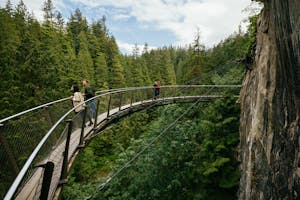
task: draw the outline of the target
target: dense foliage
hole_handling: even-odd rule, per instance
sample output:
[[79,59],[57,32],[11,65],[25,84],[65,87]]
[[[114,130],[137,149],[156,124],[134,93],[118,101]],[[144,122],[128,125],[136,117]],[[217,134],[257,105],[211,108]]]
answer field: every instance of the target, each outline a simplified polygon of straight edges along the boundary
[[[54,10],[51,0],[47,0],[44,4],[43,10],[45,14],[43,23],[38,22],[28,11],[22,0],[14,9],[8,0],[6,8],[0,8],[0,61],[1,71],[0,76],[2,83],[0,87],[0,118],[2,118],[42,103],[58,99],[69,95],[70,85],[75,82],[80,83],[84,79],[88,79],[98,90],[110,88],[116,88],[130,86],[136,86],[151,85],[154,80],[161,80],[162,84],[176,84],[174,68],[168,51],[161,49],[162,53],[156,52],[152,55],[142,60],[138,60],[132,56],[124,56],[120,54],[119,50],[114,37],[108,33],[108,30],[105,25],[105,17],[89,25],[79,9],[72,14],[69,21],[65,23],[62,19],[61,14]],[[150,62],[155,57],[156,63]],[[163,78],[160,74],[164,74]]]
[[[96,199],[235,199],[239,176],[235,154],[235,148],[238,143],[239,109],[234,99],[217,100],[213,103],[200,103],[169,130],[137,159],[116,176],[109,185],[96,195]],[[74,167],[70,184],[65,188],[64,199],[82,199],[95,191],[95,186],[100,185],[101,181],[109,176],[126,163],[159,134],[173,121],[185,111],[191,105],[170,105],[151,112],[150,110],[130,116],[104,133],[92,142],[83,152]]]
[[[142,55],[139,55],[137,45],[133,50],[132,55],[121,55],[114,37],[110,35],[105,23],[105,17],[89,25],[79,9],[72,13],[68,22],[64,22],[60,13],[54,9],[51,0],[46,1],[43,8],[45,20],[41,23],[37,21],[28,11],[22,0],[14,9],[8,0],[6,8],[0,8],[0,63],[1,71],[0,76],[2,83],[0,87],[0,118],[2,118],[42,103],[68,96],[70,84],[75,82],[79,83],[84,79],[88,79],[98,90],[117,87],[152,85],[155,80],[160,80],[162,85],[173,84],[180,84],[188,82],[193,84],[199,83],[199,78],[209,71],[222,67],[222,73],[228,70],[238,70],[243,71],[243,67],[234,61],[245,56],[252,44],[253,34],[238,32],[211,49],[204,49],[198,33],[195,38],[194,43],[186,47],[164,47],[150,51],[145,43]],[[191,82],[191,78],[196,81]]]
[[[247,33],[237,32],[209,50],[205,48],[198,33],[193,43],[185,47],[163,47],[150,51],[146,43],[141,56],[136,45],[131,55],[121,55],[114,36],[110,35],[105,23],[105,17],[89,25],[79,9],[72,13],[68,21],[64,22],[61,13],[55,10],[51,0],[46,0],[43,7],[45,21],[39,22],[28,11],[22,0],[13,8],[9,0],[5,8],[0,8],[0,76],[2,83],[0,87],[0,119],[40,104],[69,96],[70,84],[76,82],[80,84],[81,80],[88,79],[97,90],[112,88],[152,85],[158,79],[162,85],[175,84],[240,84],[244,73],[244,67],[240,64],[250,55],[255,43],[255,17],[251,18],[252,23]],[[126,199],[209,199],[234,198],[238,179],[237,164],[234,157],[235,147],[238,141],[238,107],[232,98],[208,104],[201,103],[196,107],[128,168],[109,184],[103,191],[98,194],[97,198]],[[64,199],[82,199],[94,192],[97,185],[107,178],[133,156],[181,113],[186,109],[189,105],[172,105],[165,108],[148,110],[131,116],[120,122],[97,138],[80,154],[70,177],[70,184],[65,188]],[[0,182],[0,195],[3,196],[9,185]]]

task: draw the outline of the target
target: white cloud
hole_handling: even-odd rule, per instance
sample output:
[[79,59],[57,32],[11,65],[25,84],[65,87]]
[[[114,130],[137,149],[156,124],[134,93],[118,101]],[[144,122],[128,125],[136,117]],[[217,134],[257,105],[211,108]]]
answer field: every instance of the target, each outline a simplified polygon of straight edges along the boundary
[[[128,54],[132,54],[133,50],[135,46],[135,44],[131,44],[121,41],[117,40],[116,43],[117,41],[118,46],[123,53]],[[144,45],[137,45],[138,49],[139,49],[139,53],[141,54],[144,48]],[[149,51],[153,49],[154,49],[158,48],[153,46],[148,46],[148,49]]]
[[[136,19],[140,28],[147,29],[164,30],[172,32],[176,37],[173,43],[174,45],[191,43],[198,28],[199,28],[202,42],[207,46],[211,46],[233,33],[238,27],[242,20],[247,17],[247,13],[242,13],[242,10],[250,4],[251,0],[71,0],[75,3],[79,3],[88,9],[97,16],[97,12],[104,7],[109,7],[111,15],[110,18],[116,21],[119,20],[126,20],[132,17]],[[42,20],[43,16],[41,9],[43,1],[37,0],[23,0],[30,12],[33,11],[36,17],[40,20]],[[65,5],[64,0],[53,0],[54,5],[59,8],[65,8],[69,5]],[[7,0],[0,0],[0,5],[4,6],[6,1]],[[17,4],[18,0],[12,0],[12,4]],[[161,44],[165,46],[169,44]]]
[[126,20],[130,18],[130,15],[119,13],[121,14],[117,14],[113,16],[113,19],[116,20]]
[[[100,0],[102,1],[92,0],[88,1],[84,0],[73,0],[87,6],[91,6],[95,7],[100,6],[109,6],[114,8],[125,9],[128,11],[126,18],[133,17],[137,20],[141,27],[147,27],[158,30],[167,30],[172,32],[176,37],[174,44],[184,44],[192,42],[196,30],[199,28],[200,30],[202,40],[206,45],[211,46],[228,36],[236,30],[243,19],[247,17],[247,13],[242,13],[243,9],[250,4],[251,0],[175,0],[113,0]],[[114,19],[122,18],[122,16],[116,15]]]

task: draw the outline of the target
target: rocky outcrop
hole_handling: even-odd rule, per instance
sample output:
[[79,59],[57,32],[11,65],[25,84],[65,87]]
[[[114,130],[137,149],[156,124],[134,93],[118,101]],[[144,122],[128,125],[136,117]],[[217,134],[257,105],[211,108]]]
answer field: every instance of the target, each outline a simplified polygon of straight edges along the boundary
[[257,23],[257,38],[254,65],[252,69],[247,71],[243,84],[241,95],[241,106],[240,145],[241,177],[239,195],[239,199],[243,200],[248,199],[271,199],[275,200],[288,199],[300,199],[300,104],[300,0],[262,0],[264,7],[263,11]]

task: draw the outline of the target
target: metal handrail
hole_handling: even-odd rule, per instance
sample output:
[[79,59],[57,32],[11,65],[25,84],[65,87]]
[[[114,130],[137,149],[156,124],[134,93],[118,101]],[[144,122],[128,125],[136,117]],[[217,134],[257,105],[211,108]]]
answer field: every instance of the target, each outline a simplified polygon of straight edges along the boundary
[[[71,99],[71,97],[68,97],[61,99],[43,104],[29,109],[18,113],[14,115],[10,116],[0,120],[0,124],[4,123],[4,122],[20,116],[36,110],[61,102]],[[167,85],[165,86],[161,86],[161,88],[168,88],[175,87],[179,88],[186,87],[241,87],[241,85]],[[103,94],[109,94],[109,92],[121,91],[125,91],[132,90],[139,88],[140,89],[144,89],[153,88],[153,86],[144,86],[142,87],[135,87],[121,88],[104,90],[100,91],[96,91],[96,94],[102,93]],[[95,96],[93,99],[98,97],[99,96]],[[89,100],[91,100],[90,98]]]
[[38,106],[27,110],[21,112],[16,114],[0,120],[0,124],[2,124],[4,122],[20,116],[25,114],[39,109],[42,108],[55,104],[61,102],[65,101],[70,99],[70,97],[66,97],[68,98],[65,98],[54,101],[44,104]]
[[[0,124],[4,123],[4,122],[20,116],[28,113],[45,107],[50,106],[54,104],[58,103],[71,99],[71,97],[68,97],[60,99],[54,101],[43,104],[26,110],[13,115],[0,120]],[[108,92],[112,90],[104,90],[102,91],[97,91],[97,93],[99,93]],[[117,89],[112,89],[115,90],[119,90]]]
[[[26,161],[13,183],[6,194],[4,200],[9,200],[12,198],[21,182],[33,161],[36,157],[38,153],[47,140],[62,121],[63,122],[67,116],[77,108],[85,104],[85,103],[100,97],[107,95],[115,94],[120,92],[129,91],[139,90],[153,88],[153,86],[145,86],[143,87],[136,87],[126,88],[114,89],[109,92],[104,93],[96,96],[85,101],[77,105],[64,114],[51,128],[42,139],[34,150]],[[237,88],[242,86],[240,85],[169,85],[165,86],[161,86],[161,88],[186,88],[207,87],[214,87],[219,88],[223,87],[230,88]],[[53,104],[53,102],[49,102],[50,103],[39,106],[20,113],[13,116],[0,121],[0,122],[5,121],[12,118],[39,108],[45,107],[45,106]],[[54,102],[60,102],[64,100],[70,99],[70,97],[55,101]]]
[[[4,122],[20,116],[36,110],[47,107],[47,106],[51,106],[51,105],[65,101],[71,99],[71,97],[68,97],[60,99],[54,101],[43,104],[26,110],[13,115],[2,119],[0,120],[0,124],[4,123]],[[121,90],[122,88],[118,89],[111,89],[99,91],[95,92],[97,93],[103,93],[111,91]]]

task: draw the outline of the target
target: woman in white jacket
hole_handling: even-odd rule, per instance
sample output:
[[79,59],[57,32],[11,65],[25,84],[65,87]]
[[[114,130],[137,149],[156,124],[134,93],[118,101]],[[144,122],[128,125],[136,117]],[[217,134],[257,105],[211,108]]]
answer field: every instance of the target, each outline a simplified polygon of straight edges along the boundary
[[[80,113],[80,114],[83,120],[84,114],[84,110],[86,105],[84,101],[84,97],[83,96],[79,90],[79,89],[78,85],[74,84],[73,86],[72,84],[71,91],[75,93],[74,94],[72,98],[73,106],[77,108],[75,108],[75,113]],[[93,123],[91,118],[89,114],[87,112],[87,117],[90,122],[88,125],[91,126]],[[81,104],[80,106],[76,107],[77,105]]]

